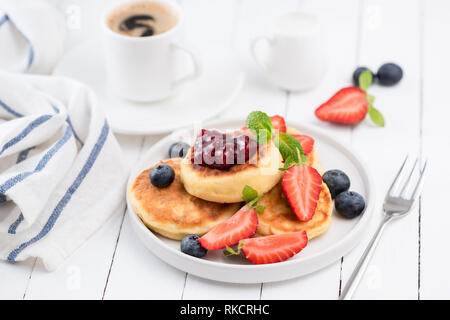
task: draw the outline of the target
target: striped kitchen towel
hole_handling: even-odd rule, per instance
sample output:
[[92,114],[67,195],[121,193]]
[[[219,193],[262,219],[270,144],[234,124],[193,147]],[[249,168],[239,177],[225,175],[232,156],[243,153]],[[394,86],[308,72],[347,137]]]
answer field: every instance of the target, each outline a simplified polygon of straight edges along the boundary
[[52,70],[64,51],[65,23],[63,14],[44,0],[0,0],[0,69],[12,72],[23,72],[45,74],[49,74]]
[[48,270],[54,270],[77,248],[99,229],[114,213],[123,212],[125,205],[124,197],[127,172],[119,145],[113,135],[102,111],[98,106],[90,89],[79,83],[65,78],[0,72],[0,258],[11,262],[24,260],[29,257],[37,257],[41,259]]

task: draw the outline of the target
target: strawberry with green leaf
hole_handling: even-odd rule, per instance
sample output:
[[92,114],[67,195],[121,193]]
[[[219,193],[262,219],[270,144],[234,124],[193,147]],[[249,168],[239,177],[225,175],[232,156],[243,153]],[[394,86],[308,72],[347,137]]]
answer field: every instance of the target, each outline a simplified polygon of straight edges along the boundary
[[316,117],[323,121],[348,124],[354,124],[363,120],[368,112],[372,121],[378,126],[382,127],[386,124],[380,111],[373,107],[374,97],[366,92],[372,82],[372,75],[370,71],[363,71],[359,77],[359,87],[349,87],[341,89],[326,102],[320,106],[315,111]]
[[[279,132],[274,138],[274,142],[284,160],[284,167],[278,170],[285,171],[282,180],[282,184],[283,192],[292,209],[300,221],[309,221],[314,215],[321,190],[322,178],[315,168],[307,165],[307,157],[304,152],[303,147],[299,140],[295,137],[283,132]],[[273,128],[269,118],[264,112],[258,111],[253,111],[247,118],[246,124],[251,131],[258,135],[264,130],[272,131]]]
[[316,209],[321,190],[322,178],[316,169],[306,164],[307,158],[304,154],[302,146],[296,138],[285,134],[280,133],[279,142],[279,150],[285,160],[285,167],[279,169],[285,172],[282,178],[282,186],[283,192],[290,206],[300,221],[308,221],[312,219]]

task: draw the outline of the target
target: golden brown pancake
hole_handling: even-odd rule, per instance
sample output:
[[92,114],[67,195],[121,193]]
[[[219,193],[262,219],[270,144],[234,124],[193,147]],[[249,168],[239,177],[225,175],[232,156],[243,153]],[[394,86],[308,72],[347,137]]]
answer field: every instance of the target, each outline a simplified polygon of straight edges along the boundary
[[[322,189],[319,198],[314,216],[310,221],[304,222],[300,221],[290,207],[283,193],[281,183],[280,182],[271,190],[262,197],[257,204],[265,206],[264,212],[258,215],[259,222],[257,231],[258,235],[269,235],[302,230],[306,231],[309,239],[316,237],[323,233],[331,226],[333,206],[331,195],[328,188],[325,183],[322,183]],[[316,151],[314,148],[308,157],[308,164],[314,167],[320,174],[324,174]],[[290,134],[300,134],[296,129],[288,128],[287,132]]]
[[216,225],[233,215],[240,207],[240,203],[232,204],[223,204],[206,201],[195,197],[187,193],[181,181],[180,172],[181,158],[175,158],[159,162],[158,164],[163,163],[170,165],[175,170],[175,178],[172,184],[166,188],[158,188],[152,185],[149,178],[149,173],[153,167],[143,171],[138,175],[128,189],[128,196],[130,203],[137,214],[148,228],[161,234],[171,239],[180,240],[185,236],[189,234],[194,234],[203,235]]
[[257,204],[265,206],[264,212],[258,215],[258,227],[257,231],[258,235],[268,235],[305,230],[309,240],[321,234],[327,230],[331,224],[332,220],[331,216],[333,208],[331,196],[325,183],[322,184],[322,190],[320,194],[315,213],[313,217],[310,221],[304,222],[300,221],[290,207],[283,193],[281,183],[279,183],[269,192],[264,195]]
[[259,153],[253,155],[258,159],[253,163],[237,164],[226,170],[221,170],[198,165],[191,163],[191,154],[194,148],[191,148],[182,162],[181,167],[181,174],[182,180],[187,192],[194,196],[205,200],[222,203],[233,203],[242,201],[242,191],[245,185],[249,185],[259,193],[265,193],[274,187],[280,180],[282,176],[282,172],[278,170],[282,165],[282,158],[278,150],[272,142],[268,142],[267,148],[261,148]]

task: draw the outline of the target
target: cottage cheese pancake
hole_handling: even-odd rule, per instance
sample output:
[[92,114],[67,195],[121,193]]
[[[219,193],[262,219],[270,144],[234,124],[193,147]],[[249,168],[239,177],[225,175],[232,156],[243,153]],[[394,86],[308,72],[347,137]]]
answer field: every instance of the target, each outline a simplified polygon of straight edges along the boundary
[[195,234],[202,235],[211,229],[216,225],[233,215],[239,208],[241,204],[223,204],[206,201],[195,197],[187,193],[181,181],[180,172],[180,165],[181,159],[174,158],[160,162],[171,166],[175,172],[175,178],[171,185],[166,188],[158,188],[153,185],[149,178],[149,173],[153,167],[143,171],[138,175],[128,189],[128,196],[130,203],[134,210],[148,228],[161,234],[171,239],[180,240],[185,236],[189,234]]
[[282,158],[278,150],[272,142],[268,142],[267,147],[261,149],[260,152],[255,154],[256,161],[250,161],[247,163],[234,165],[226,170],[220,170],[192,163],[191,158],[193,149],[192,146],[181,165],[181,174],[182,180],[187,192],[194,196],[205,200],[222,203],[242,202],[242,191],[245,185],[249,185],[259,193],[263,193],[267,192],[271,189],[281,180],[282,172],[278,170],[282,165]]

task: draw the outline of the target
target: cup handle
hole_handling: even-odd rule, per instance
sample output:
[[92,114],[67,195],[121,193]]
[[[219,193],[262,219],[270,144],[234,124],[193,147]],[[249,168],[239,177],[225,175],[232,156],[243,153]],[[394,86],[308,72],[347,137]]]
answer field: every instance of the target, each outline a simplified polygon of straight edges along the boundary
[[200,60],[194,54],[194,53],[184,47],[177,44],[172,44],[172,49],[181,51],[188,55],[190,58],[192,62],[193,66],[192,71],[180,78],[173,81],[172,86],[173,89],[176,89],[181,86],[193,80],[198,78],[201,74],[202,72],[202,68]]
[[271,45],[271,41],[272,42],[270,38],[266,36],[261,36],[252,40],[250,46],[250,50],[253,58],[257,63],[259,65],[264,69],[267,69],[267,64],[263,61],[260,58],[257,52],[257,46],[261,41],[265,41],[267,44]]

